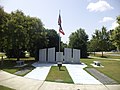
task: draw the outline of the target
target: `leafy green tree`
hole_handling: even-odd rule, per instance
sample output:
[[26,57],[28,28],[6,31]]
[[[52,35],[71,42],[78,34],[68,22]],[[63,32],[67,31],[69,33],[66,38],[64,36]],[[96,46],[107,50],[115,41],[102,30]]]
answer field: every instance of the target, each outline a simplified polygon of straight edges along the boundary
[[64,48],[67,48],[69,46],[67,44],[61,41],[61,51],[64,52]]
[[108,31],[109,38],[108,47],[108,51],[116,50],[115,44],[114,46],[111,39],[111,37],[113,30],[109,30],[111,31]]
[[100,49],[102,52],[102,58],[103,56],[103,51],[107,51],[109,46],[108,47],[109,43],[108,45],[109,41],[109,37],[107,31],[107,30],[103,25],[102,30],[100,33],[99,45]]
[[88,35],[86,34],[84,29],[81,28],[79,29],[75,32],[72,33],[69,37],[69,45],[71,48],[80,49],[81,51],[81,57],[87,57],[87,45]]
[[15,52],[14,56],[12,57],[17,57],[17,59],[18,61],[22,50],[25,48],[27,48],[28,42],[29,42],[27,33],[27,29],[26,31],[24,26],[25,16],[23,12],[18,10],[16,11],[11,13],[11,17],[8,23],[8,31],[6,33],[8,37],[7,38],[7,42],[9,46],[7,46],[7,49],[10,49],[6,51],[10,51]]
[[2,51],[3,52],[5,48],[6,40],[6,38],[7,34],[5,33],[8,28],[7,29],[8,17],[9,19],[9,14],[8,14],[5,12],[4,11],[3,7],[0,6],[0,51]]
[[92,51],[95,51],[93,52],[98,51],[102,51],[102,58],[103,56],[103,51],[107,51],[109,48],[108,49],[109,45],[109,35],[106,28],[103,26],[101,31],[97,30],[95,31],[94,35],[93,35],[91,40],[90,45],[92,49]]
[[97,39],[93,38],[88,42],[88,47],[87,45],[88,49],[89,52],[94,52],[94,54],[95,56],[95,52],[98,51],[99,51],[98,43]]
[[53,29],[46,29],[46,34],[47,32],[46,38],[47,36],[48,44],[47,46],[48,48],[55,47],[56,49],[57,52],[59,48],[58,49],[59,45],[59,36],[55,30]]
[[47,47],[47,43],[48,43],[47,38],[46,34],[47,35],[42,23],[41,20],[35,17],[31,17],[27,16],[26,24],[28,36],[29,36],[29,43],[27,44],[29,44],[27,49],[29,49],[27,50],[31,52],[29,53],[33,56],[35,56],[36,60],[38,60],[39,54],[39,49],[41,49]]
[[119,25],[119,26],[114,29],[116,30],[113,30],[111,35],[110,38],[114,46],[115,45],[117,47],[117,51],[120,51],[120,20],[120,16],[117,17],[117,22]]
[[21,56],[21,53],[25,51],[26,50],[30,51],[33,55],[34,56],[36,57],[36,60],[38,60],[38,53],[39,49],[47,47],[47,39],[46,35],[47,35],[44,28],[42,23],[41,20],[35,17],[26,16],[22,11],[18,10],[14,11],[16,12],[11,12],[11,14],[8,14],[4,12],[3,8],[0,8],[0,13],[1,11],[0,15],[1,19],[0,24],[0,31],[1,33],[0,38],[1,44],[0,48],[2,49],[4,45],[4,49],[8,57],[17,57],[17,59],[18,61]]

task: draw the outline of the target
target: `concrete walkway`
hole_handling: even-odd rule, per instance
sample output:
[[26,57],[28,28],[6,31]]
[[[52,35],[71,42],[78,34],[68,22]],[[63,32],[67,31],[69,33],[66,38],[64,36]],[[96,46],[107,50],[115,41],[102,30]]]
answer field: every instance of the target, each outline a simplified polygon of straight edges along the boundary
[[96,77],[101,83],[110,85],[115,84],[119,84],[114,80],[112,79],[100,72],[93,68],[86,68],[86,70]]
[[36,67],[36,68],[26,75],[23,77],[30,78],[39,80],[43,80],[43,82],[46,78],[52,65],[55,65],[53,64],[46,64],[34,63],[33,66]]
[[41,87],[43,83],[43,81],[36,80],[32,79],[30,79],[23,77],[18,76],[2,71],[0,71],[0,85],[1,85],[11,88],[18,90],[39,90],[39,87]]
[[65,65],[67,69],[75,84],[103,84],[100,82],[88,73],[84,70],[83,69],[85,66],[86,68],[86,65],[74,64],[65,64]]
[[1,85],[12,88],[18,90],[120,90],[120,85],[101,85],[103,84],[95,85],[88,85],[82,84],[84,85],[69,84],[61,83],[49,82],[39,81],[41,80],[30,79],[23,77],[18,76],[10,74],[1,70],[0,73],[0,85]]
[[[63,64],[64,67],[65,65],[69,73],[75,84],[103,84],[97,80],[92,76],[84,70],[82,69],[86,67],[86,65],[84,64]],[[46,78],[48,74],[51,67],[52,66],[55,64],[45,64],[35,63],[32,65],[36,67],[36,68],[26,75],[23,77],[30,78],[44,81]]]

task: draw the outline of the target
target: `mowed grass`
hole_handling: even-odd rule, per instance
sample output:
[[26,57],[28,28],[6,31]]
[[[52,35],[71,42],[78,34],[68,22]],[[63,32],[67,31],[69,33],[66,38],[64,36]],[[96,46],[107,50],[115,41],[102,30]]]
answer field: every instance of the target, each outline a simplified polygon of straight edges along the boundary
[[[3,63],[3,65],[1,65],[1,60],[0,63],[0,69],[1,69],[12,74],[13,74],[18,71],[22,70],[26,68],[28,68],[30,71],[34,69],[34,68],[31,64],[36,61],[32,60],[34,61],[30,60],[27,60],[26,59],[25,64],[28,64],[24,67],[20,68],[14,67],[18,64],[16,64],[16,60],[4,60]],[[19,76],[23,76],[27,74],[28,73],[21,75]]]
[[96,69],[101,72],[108,76],[109,77],[115,80],[119,83],[120,83],[120,61],[111,60],[101,59],[81,59],[81,62],[83,62],[89,66],[87,68],[93,67],[94,68],[96,67],[91,66],[90,64],[94,62],[92,61],[100,61],[101,63],[104,67],[103,68],[101,67],[97,67]]
[[73,81],[68,72],[65,66],[62,66],[60,72],[59,69],[57,66],[52,66],[48,75],[46,79],[46,81],[58,82],[65,83],[73,83]]
[[5,56],[6,56],[5,53],[0,53],[0,57]]
[[[30,61],[31,59],[31,61],[36,59],[34,57],[30,57],[28,58],[20,58],[20,60],[28,61],[26,60]],[[4,60],[15,60],[16,62],[17,58],[7,58]]]
[[0,85],[0,90],[15,90],[13,89]]
[[[116,56],[108,54],[103,54],[103,58],[109,58],[116,59],[120,59],[120,56]],[[98,53],[94,55],[93,53],[91,54],[90,55],[90,56],[101,57],[102,57],[102,54],[98,54]],[[117,53],[112,53],[115,54]]]

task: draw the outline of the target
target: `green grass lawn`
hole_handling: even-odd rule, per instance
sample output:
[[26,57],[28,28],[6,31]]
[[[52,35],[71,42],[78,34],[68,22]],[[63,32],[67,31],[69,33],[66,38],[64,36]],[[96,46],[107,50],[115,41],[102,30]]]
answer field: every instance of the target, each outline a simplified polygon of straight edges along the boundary
[[1,53],[0,51],[0,57],[5,56],[5,53]]
[[61,71],[58,70],[60,69],[56,66],[52,66],[48,75],[46,79],[46,81],[58,82],[67,83],[73,83],[73,81],[68,72],[65,66],[62,66]]
[[[20,58],[20,60],[24,60],[26,61],[29,60],[27,61],[31,60],[31,61],[36,59],[34,57],[30,57],[28,58]],[[17,58],[7,58],[4,60],[17,60]]]
[[99,67],[96,68],[97,70],[103,73],[111,78],[115,80],[119,83],[120,83],[120,61],[111,60],[101,59],[81,59],[81,62],[83,62],[88,65],[87,69],[88,68],[94,67],[89,64],[93,63],[93,61],[100,61],[101,63],[104,67],[103,68]]
[[[16,61],[17,60],[4,60],[3,64],[2,66],[0,61],[0,69],[1,69],[12,74],[14,74],[16,72],[26,68],[30,70],[30,71],[34,69],[33,65],[32,67],[31,64],[35,61],[33,60],[34,61],[28,60],[27,61],[26,59],[25,64],[28,64],[24,67],[20,68],[15,67],[16,64],[17,66]],[[23,76],[27,74],[28,72],[24,74],[19,75],[22,76]]]
[[120,52],[112,52],[109,54],[120,54]]
[[[120,59],[120,56],[115,56],[108,54],[110,55],[104,54],[103,53],[103,58],[109,58],[116,59]],[[95,54],[94,56],[93,52],[91,55],[90,53],[90,56],[101,57],[102,57],[102,54]],[[115,54],[117,53],[112,53]]]
[[0,85],[0,90],[15,90],[13,89]]

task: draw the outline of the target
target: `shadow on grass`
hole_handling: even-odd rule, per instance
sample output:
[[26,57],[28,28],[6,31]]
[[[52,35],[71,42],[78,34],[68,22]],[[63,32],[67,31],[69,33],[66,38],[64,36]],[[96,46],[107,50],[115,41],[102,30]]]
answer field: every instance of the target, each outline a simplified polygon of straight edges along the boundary
[[8,72],[13,74],[18,71],[22,70],[27,69],[31,70],[35,68],[31,65],[31,64],[35,62],[34,60],[32,61],[33,60],[28,61],[28,60],[23,63],[28,64],[26,66],[22,67],[14,67],[18,64],[16,64],[16,60],[4,60],[3,63],[0,61],[0,69]]
[[99,56],[102,58],[109,58],[106,56]]
[[66,71],[62,69],[61,69],[58,71]]
[[13,89],[0,85],[0,90],[16,90],[14,89]]

